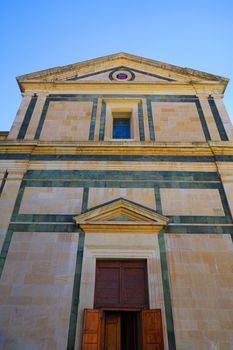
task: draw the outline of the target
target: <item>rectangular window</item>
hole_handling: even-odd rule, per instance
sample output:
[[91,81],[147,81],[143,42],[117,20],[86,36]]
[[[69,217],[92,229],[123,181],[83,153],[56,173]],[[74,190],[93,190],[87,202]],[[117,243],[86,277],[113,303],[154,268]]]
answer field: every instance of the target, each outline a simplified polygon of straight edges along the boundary
[[118,113],[113,113],[113,123],[112,138],[115,139],[130,139],[131,137],[131,113],[126,112]]

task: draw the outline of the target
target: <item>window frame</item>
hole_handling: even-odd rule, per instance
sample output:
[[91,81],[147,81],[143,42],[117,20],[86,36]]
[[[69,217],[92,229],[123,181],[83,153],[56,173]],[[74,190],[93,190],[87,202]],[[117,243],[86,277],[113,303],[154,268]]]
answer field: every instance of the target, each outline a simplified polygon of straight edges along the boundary
[[[112,120],[113,118],[112,125],[112,139],[115,140],[130,140],[132,137],[132,113],[130,112],[126,112],[112,111]],[[129,137],[114,137],[114,121],[118,119],[122,119],[120,120],[127,119],[129,124],[127,126],[129,129]]]
[[[139,127],[138,112],[138,105],[141,100],[137,99],[127,99],[123,100],[119,99],[105,99],[104,102],[106,105],[105,131],[104,137],[104,141],[117,141],[115,142],[124,141],[128,142],[133,141],[140,141]],[[113,139],[113,124],[114,114],[118,113],[126,113],[130,114],[130,139]]]

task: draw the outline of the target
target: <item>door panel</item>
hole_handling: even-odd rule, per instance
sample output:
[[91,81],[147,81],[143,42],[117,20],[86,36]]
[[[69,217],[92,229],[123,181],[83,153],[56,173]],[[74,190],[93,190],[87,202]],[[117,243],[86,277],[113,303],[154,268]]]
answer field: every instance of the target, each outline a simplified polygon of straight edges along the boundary
[[105,335],[104,346],[104,350],[120,350],[121,338],[121,318],[119,313],[106,313],[105,320]]
[[133,306],[135,305],[140,306],[144,306],[146,301],[146,296],[147,288],[145,288],[145,271],[144,266],[138,267],[133,267],[124,267],[124,272],[122,275],[122,292],[123,296],[124,304],[128,306]]
[[95,303],[94,301],[95,307],[131,307],[144,308],[148,307],[147,269],[146,265],[146,261],[115,261],[97,260],[96,265]]
[[143,350],[163,350],[164,348],[163,343],[162,324],[161,311],[159,310],[143,310],[142,313],[142,330],[143,346]]
[[95,296],[95,306],[114,306],[120,304],[120,269],[116,266],[108,266],[108,264],[101,264],[100,267],[97,261],[96,277]]
[[101,323],[101,310],[85,309],[84,312],[84,320],[83,333],[82,346],[82,350],[100,350],[100,343]]

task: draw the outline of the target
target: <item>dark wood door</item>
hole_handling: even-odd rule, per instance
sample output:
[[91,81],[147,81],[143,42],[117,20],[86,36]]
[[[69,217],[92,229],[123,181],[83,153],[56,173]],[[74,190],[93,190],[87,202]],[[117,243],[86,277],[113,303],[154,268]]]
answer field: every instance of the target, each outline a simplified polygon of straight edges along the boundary
[[97,260],[96,269],[95,298],[95,307],[125,307],[148,308],[148,290],[146,261],[113,261]]
[[100,310],[89,309],[85,309],[84,312],[83,336],[82,341],[82,350],[100,350],[101,332],[101,314],[102,314]]
[[157,309],[155,310],[142,310],[142,332],[143,346],[143,350],[163,350],[164,348],[163,342],[162,321],[161,314],[161,310]]

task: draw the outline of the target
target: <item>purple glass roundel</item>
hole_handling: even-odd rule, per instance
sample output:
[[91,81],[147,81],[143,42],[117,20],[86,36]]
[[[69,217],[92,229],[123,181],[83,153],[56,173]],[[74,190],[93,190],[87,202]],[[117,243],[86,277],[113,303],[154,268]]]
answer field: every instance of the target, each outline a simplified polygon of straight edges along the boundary
[[128,78],[127,74],[123,73],[120,73],[116,75],[116,78],[120,80],[124,80]]

